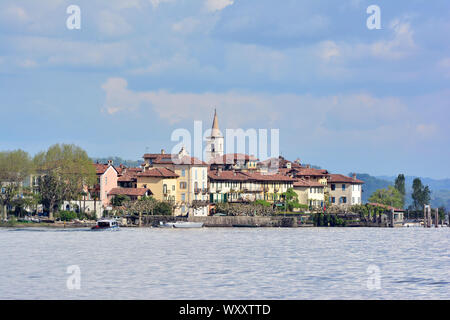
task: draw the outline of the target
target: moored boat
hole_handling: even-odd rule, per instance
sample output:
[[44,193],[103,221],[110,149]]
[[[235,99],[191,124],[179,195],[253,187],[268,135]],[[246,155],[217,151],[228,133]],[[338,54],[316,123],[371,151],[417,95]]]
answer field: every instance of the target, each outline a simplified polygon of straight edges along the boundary
[[161,221],[160,223],[160,227],[167,228],[202,228],[204,224],[203,222],[187,222],[183,221],[171,222],[167,222],[165,223]]
[[102,219],[97,221],[96,226],[92,227],[91,230],[96,230],[98,231],[103,230],[118,230],[119,228],[119,226],[116,220],[110,219]]

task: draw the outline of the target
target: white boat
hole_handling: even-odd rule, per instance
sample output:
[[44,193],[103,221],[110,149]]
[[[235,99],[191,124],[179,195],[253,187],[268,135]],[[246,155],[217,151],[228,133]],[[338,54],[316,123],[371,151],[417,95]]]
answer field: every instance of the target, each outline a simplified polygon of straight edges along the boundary
[[98,230],[96,231],[105,230],[119,230],[119,226],[117,221],[113,219],[101,219],[97,221],[96,226],[92,227],[91,230]]
[[413,227],[417,228],[418,227],[423,227],[423,226],[420,222],[416,221],[406,221],[403,223],[403,227],[407,227],[408,228]]
[[169,222],[163,223],[161,220],[160,225],[160,227],[167,228],[202,228],[204,224],[203,222],[189,222],[181,221],[173,222]]

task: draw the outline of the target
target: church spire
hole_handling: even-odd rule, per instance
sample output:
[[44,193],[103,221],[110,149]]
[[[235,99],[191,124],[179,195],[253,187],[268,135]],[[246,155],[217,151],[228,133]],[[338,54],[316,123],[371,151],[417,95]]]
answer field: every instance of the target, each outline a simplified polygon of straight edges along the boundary
[[214,130],[216,130],[214,129],[219,130],[218,119],[217,112],[215,108],[215,110],[213,122],[212,129]]
[[211,136],[221,136],[220,130],[219,127],[218,117],[216,109],[215,108],[214,118],[212,126],[212,131]]

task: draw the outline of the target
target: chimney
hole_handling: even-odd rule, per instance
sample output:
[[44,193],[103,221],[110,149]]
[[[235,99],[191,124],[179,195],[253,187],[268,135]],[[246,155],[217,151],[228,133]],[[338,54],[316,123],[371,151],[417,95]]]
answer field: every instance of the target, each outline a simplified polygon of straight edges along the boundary
[[165,150],[163,149],[161,149],[161,154],[164,155],[165,154]]
[[352,176],[354,181],[356,181],[357,177],[356,179],[356,173],[352,173],[354,174]]
[[308,168],[312,167],[308,164],[307,166],[306,164],[306,168],[310,169]]

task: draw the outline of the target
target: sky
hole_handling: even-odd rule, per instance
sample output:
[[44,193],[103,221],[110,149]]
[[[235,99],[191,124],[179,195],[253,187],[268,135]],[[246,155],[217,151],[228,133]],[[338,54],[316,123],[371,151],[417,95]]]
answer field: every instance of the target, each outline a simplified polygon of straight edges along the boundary
[[[195,119],[202,121],[205,129],[211,126],[215,107],[218,111],[220,128],[280,129],[280,153],[287,158],[317,165],[337,173],[362,172],[374,175],[395,175],[399,173],[436,178],[450,178],[450,124],[450,2],[446,0],[343,0],[337,1],[307,0],[77,0],[1,0],[0,8],[0,150],[24,149],[32,154],[44,150],[54,143],[73,143],[83,147],[91,157],[119,156],[126,159],[139,160],[145,152],[158,152],[162,149],[170,150],[178,143],[170,140],[172,132],[180,127],[193,131]],[[81,10],[81,29],[69,30],[66,25],[69,5],[77,5]],[[367,29],[368,7],[375,4],[381,8],[381,29]]]

